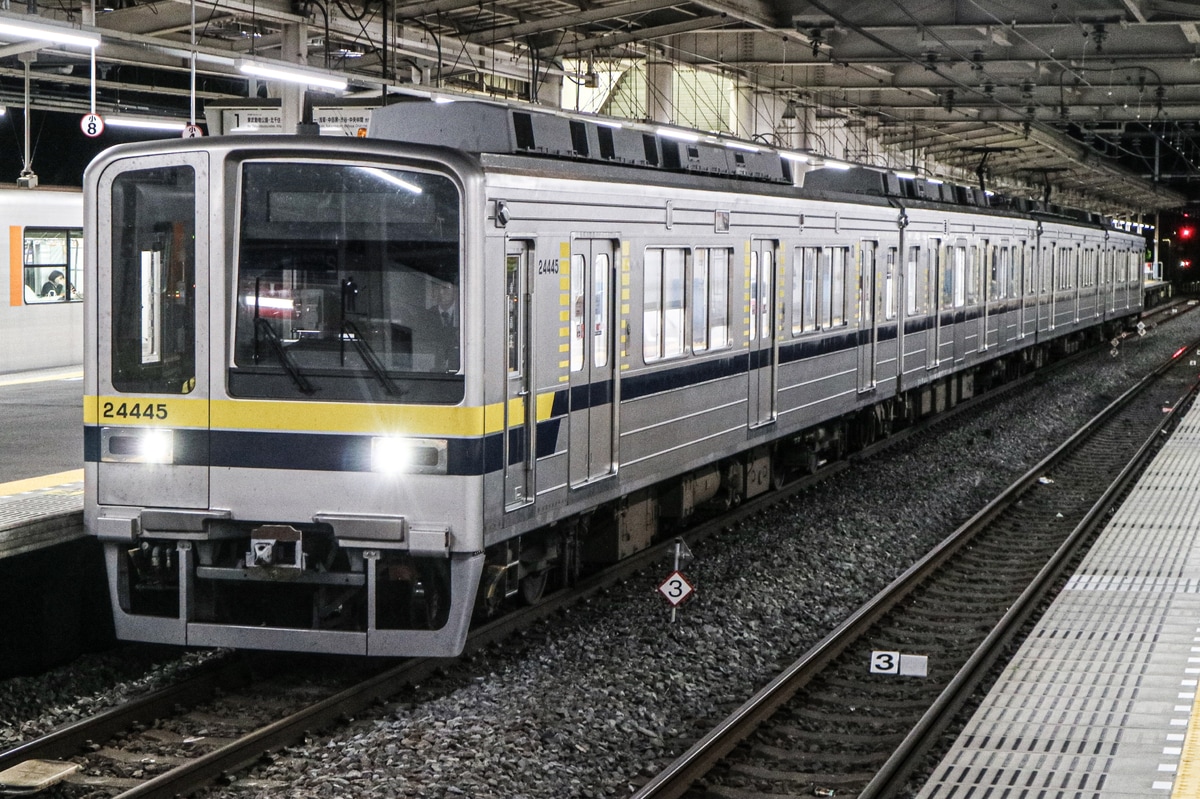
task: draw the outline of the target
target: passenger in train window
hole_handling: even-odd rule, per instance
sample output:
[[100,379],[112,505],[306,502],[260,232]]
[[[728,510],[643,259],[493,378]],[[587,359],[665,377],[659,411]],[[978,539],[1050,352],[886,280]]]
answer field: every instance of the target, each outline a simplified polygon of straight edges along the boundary
[[459,328],[459,310],[456,287],[453,283],[442,282],[435,288],[436,304],[432,310],[438,315],[442,328]]
[[459,332],[461,311],[459,305],[457,287],[453,282],[439,282],[433,287],[434,305],[427,308],[428,320],[426,326],[426,334],[432,346],[437,370],[457,371],[459,367]]
[[56,297],[65,298],[67,289],[65,276],[63,272],[59,270],[54,270],[49,274],[47,282],[43,285],[39,293],[39,297]]

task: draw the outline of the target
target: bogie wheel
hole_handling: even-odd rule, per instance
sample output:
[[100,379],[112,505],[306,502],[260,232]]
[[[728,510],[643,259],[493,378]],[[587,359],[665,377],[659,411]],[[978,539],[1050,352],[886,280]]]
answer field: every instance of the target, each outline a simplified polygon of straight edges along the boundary
[[527,575],[519,581],[519,591],[521,599],[526,605],[536,605],[543,597],[548,583],[551,570],[547,568]]
[[411,583],[411,620],[414,627],[420,629],[439,629],[445,624],[449,611],[447,591],[448,579],[441,569],[436,567],[418,567],[419,578]]

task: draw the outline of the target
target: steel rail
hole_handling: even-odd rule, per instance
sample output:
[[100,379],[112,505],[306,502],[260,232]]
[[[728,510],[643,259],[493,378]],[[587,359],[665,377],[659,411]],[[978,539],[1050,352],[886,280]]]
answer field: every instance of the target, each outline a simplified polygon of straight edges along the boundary
[[[840,655],[958,551],[972,541],[976,533],[1039,480],[1052,463],[1072,451],[1108,419],[1177,363],[1183,354],[1200,346],[1200,339],[1177,352],[1110,403],[1060,445],[876,595],[664,769],[635,793],[631,799],[672,799],[680,796],[807,684],[833,659]],[[1107,509],[1116,489],[1110,487],[1087,515],[1092,520]],[[886,763],[890,773],[884,779],[889,788],[902,772],[904,757]],[[948,715],[930,713],[928,721],[921,719],[929,732],[948,721]],[[916,751],[923,739],[915,730],[900,744],[909,752]],[[1144,456],[1169,419],[1165,419],[1142,446],[1135,458]],[[1126,467],[1116,480],[1129,480],[1130,467]],[[967,684],[971,677],[963,677],[957,684]],[[975,667],[977,658],[972,657],[970,666]],[[992,644],[1002,643],[1001,636],[994,640]],[[883,795],[862,793],[862,797]],[[979,654],[979,664],[987,654]]]

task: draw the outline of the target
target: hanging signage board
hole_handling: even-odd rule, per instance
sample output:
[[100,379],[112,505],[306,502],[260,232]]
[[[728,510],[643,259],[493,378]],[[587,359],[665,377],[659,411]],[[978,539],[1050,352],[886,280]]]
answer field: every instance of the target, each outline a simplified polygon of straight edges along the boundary
[[342,135],[354,137],[365,137],[366,133],[374,107],[362,106],[314,106],[312,110],[312,122],[320,126],[321,135]]

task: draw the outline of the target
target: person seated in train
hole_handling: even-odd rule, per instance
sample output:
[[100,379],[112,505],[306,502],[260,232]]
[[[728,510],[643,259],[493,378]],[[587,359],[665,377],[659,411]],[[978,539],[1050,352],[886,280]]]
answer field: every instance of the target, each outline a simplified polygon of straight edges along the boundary
[[59,270],[53,270],[39,292],[39,296],[44,298],[51,297],[65,297],[67,291],[65,276],[63,272]]

